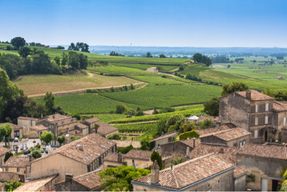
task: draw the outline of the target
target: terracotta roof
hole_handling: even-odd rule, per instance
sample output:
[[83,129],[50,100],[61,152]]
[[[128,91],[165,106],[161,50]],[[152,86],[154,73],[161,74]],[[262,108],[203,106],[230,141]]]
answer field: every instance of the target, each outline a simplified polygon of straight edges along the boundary
[[106,161],[115,162],[119,162],[120,156],[119,158],[120,154],[118,153],[111,153],[107,155],[104,159]]
[[245,144],[243,148],[238,151],[238,154],[242,155],[246,155],[260,157],[275,159],[278,159],[287,160],[287,147],[282,145],[268,145],[250,144]]
[[0,156],[1,156],[5,155],[8,151],[12,151],[11,150],[4,147],[0,146]]
[[237,178],[242,176],[246,174],[247,172],[247,168],[243,166],[236,166],[236,168],[234,170],[234,177]]
[[194,148],[197,143],[200,142],[199,139],[195,139],[191,138],[190,139],[182,140],[178,141],[192,148]]
[[63,115],[59,114],[54,114],[52,115],[51,115],[47,117],[42,121],[46,121],[50,123],[55,124],[60,126],[61,125],[69,124],[74,122],[77,120],[75,119],[70,116]]
[[90,134],[78,140],[76,140],[59,148],[55,150],[52,154],[57,153],[70,158],[88,165],[89,164],[95,160],[95,159],[115,145],[115,143],[97,134]]
[[15,181],[20,181],[20,177],[19,174],[18,174],[14,172],[0,172],[0,182]]
[[118,130],[118,129],[108,124],[100,122],[95,123],[99,126],[97,129],[97,133],[101,135],[105,136],[111,133],[119,131]]
[[98,170],[96,171],[90,172],[73,178],[73,180],[89,189],[90,190],[98,190],[100,188],[101,184],[101,179],[99,175],[99,171]]
[[95,123],[95,122],[99,121],[99,119],[95,117],[87,119],[86,119],[82,122],[85,122],[89,124]]
[[37,131],[43,131],[48,130],[48,127],[47,127],[43,125],[34,125],[36,126],[32,126],[30,129]]
[[197,158],[203,156],[207,154],[214,153],[220,153],[224,158],[224,159],[229,161],[233,163],[236,162],[236,154],[239,149],[239,148],[234,147],[230,147],[211,145],[206,144],[198,143],[195,148],[190,152],[189,157],[193,159],[193,158]]
[[32,180],[27,182],[23,184],[19,187],[14,190],[15,192],[17,191],[21,192],[26,191],[32,192],[35,191],[41,191],[44,189],[40,189],[43,187],[54,179],[57,176],[52,176],[48,177],[40,179]]
[[29,157],[23,156],[12,156],[1,166],[6,167],[11,167],[24,168],[30,165],[30,162]]
[[[234,169],[234,165],[224,160],[220,155],[214,154],[208,154],[208,155],[193,159],[177,165],[173,166],[173,168],[167,168],[159,172],[159,185],[171,189],[181,189],[190,185],[197,184],[203,180],[209,177],[215,176],[216,174],[220,174],[221,172]],[[149,185],[151,182],[151,174],[141,178],[135,182],[140,182]]]
[[40,119],[32,117],[27,117],[21,116],[17,118],[19,119],[26,120],[30,120],[37,121]]
[[233,124],[224,124],[220,126],[221,127],[202,129],[196,129],[196,132],[200,135],[204,135],[218,132],[219,131],[225,130],[236,127],[231,125]]
[[[255,90],[250,90],[251,94],[251,100],[255,101],[266,100],[272,100],[275,99],[265,94],[259,92]],[[249,91],[240,91],[235,93],[245,98],[247,98],[246,95],[246,93]]]
[[124,158],[136,159],[145,160],[149,161],[152,153],[151,151],[141,150],[131,149],[133,150],[131,150],[126,154],[123,155]]
[[285,102],[279,102],[277,101],[273,103],[273,108],[272,106],[273,110],[280,112],[281,111],[287,111],[287,103]]
[[88,128],[88,126],[84,124],[80,123],[77,123],[75,126],[79,129],[84,129]]
[[250,135],[251,133],[246,130],[242,128],[234,128],[230,129],[222,130],[220,131],[208,134],[202,135],[199,137],[202,138],[212,136],[213,136],[225,141],[229,141],[244,137]]
[[154,139],[151,141],[155,141],[167,138],[172,137],[176,137],[176,134],[178,133],[175,132],[171,133],[165,134]]

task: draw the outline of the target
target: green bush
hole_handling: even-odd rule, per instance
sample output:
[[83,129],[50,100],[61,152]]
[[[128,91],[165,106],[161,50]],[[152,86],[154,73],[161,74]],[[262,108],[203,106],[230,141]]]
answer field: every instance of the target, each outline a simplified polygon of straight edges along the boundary
[[133,149],[133,147],[134,146],[130,145],[126,147],[118,147],[117,150],[119,153],[125,154],[129,152],[129,151]]
[[180,140],[185,140],[191,138],[199,138],[199,134],[194,130],[190,131],[180,134],[179,137]]

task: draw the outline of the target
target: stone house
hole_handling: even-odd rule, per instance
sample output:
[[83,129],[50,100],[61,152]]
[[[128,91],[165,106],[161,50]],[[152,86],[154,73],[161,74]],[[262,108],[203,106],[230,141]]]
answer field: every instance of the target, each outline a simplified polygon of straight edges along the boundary
[[76,135],[85,136],[89,134],[89,126],[86,125],[82,123],[77,123],[75,126],[75,130],[74,134]]
[[64,182],[57,184],[56,185],[56,190],[59,191],[100,191],[101,189],[101,179],[99,175],[99,171],[97,170],[95,171],[89,172],[79,176],[73,177],[73,175],[66,175],[65,180]]
[[76,176],[98,169],[103,163],[105,157],[110,153],[115,152],[116,148],[116,144],[97,134],[93,133],[82,138],[78,140],[76,140],[57,149],[47,156],[32,161],[31,168],[31,178],[36,178],[43,177],[49,175],[56,174],[60,174],[56,179],[57,183],[65,180],[65,175],[70,174]]
[[2,166],[2,170],[4,170],[6,172],[11,172],[16,173],[22,175],[24,175],[26,177],[30,175],[30,167],[31,165],[30,158],[25,156],[11,156]]
[[139,179],[132,181],[133,189],[136,191],[210,191],[208,190],[217,191],[232,191],[234,188],[234,171],[235,167],[231,162],[226,161],[217,154],[208,154],[179,164],[159,171],[158,166],[153,166],[152,173]]
[[123,161],[123,155],[119,153],[114,152],[116,153],[111,153],[106,156],[104,160],[104,166],[107,167],[115,167],[125,165],[127,164],[124,162]]
[[[286,123],[287,106],[282,103],[277,101],[273,98],[269,96],[254,90],[250,90],[246,91],[241,91],[233,93],[220,99],[219,110],[219,118],[222,123],[231,123],[237,126],[245,129],[252,133],[251,142],[256,143],[262,143],[266,141],[275,141],[279,140],[279,136],[285,127]],[[287,142],[287,137],[285,138],[282,137],[282,141],[286,140]]]
[[19,187],[14,190],[16,192],[31,191],[29,192],[46,191],[54,191],[55,189],[55,179],[57,176],[58,175],[54,175],[52,176],[45,177],[43,178],[39,178],[34,180],[30,180],[27,182],[26,182]]
[[175,141],[177,133],[176,135],[176,132],[174,132],[172,133],[165,134],[152,140],[151,142],[152,146],[155,146],[153,147],[157,148],[162,145],[170,143],[173,143]]
[[109,124],[104,123],[100,122],[98,122],[97,121],[96,126],[95,132],[100,135],[107,138],[113,135],[118,133],[118,129],[114,127]]
[[39,119],[31,117],[25,117],[21,116],[17,118],[17,125],[21,127],[23,127],[23,135],[25,135],[29,133],[30,132],[30,128],[33,126],[37,125],[37,124],[39,120]]
[[136,168],[147,168],[151,167],[153,163],[152,162],[150,158],[152,153],[153,152],[149,151],[139,150],[133,149],[128,152],[128,153],[123,155],[123,163],[124,161],[127,166],[132,166]]
[[81,122],[89,127],[89,133],[92,133],[96,131],[96,126],[97,128],[96,122],[100,121],[99,120],[98,118],[94,117],[92,118],[86,119]]
[[249,177],[253,176],[252,177],[252,181],[247,184],[247,187],[253,190],[272,191],[277,191],[279,185],[281,181],[281,175],[283,171],[287,168],[287,147],[282,145],[264,145],[252,144],[248,144],[241,148],[238,152],[236,156],[237,165],[244,166],[247,170]]
[[40,125],[37,125],[30,127],[29,134],[28,132],[26,136],[25,134],[26,137],[31,138],[39,138],[39,137],[44,131],[48,131],[49,130],[48,127],[47,127],[43,125],[39,124]]
[[78,122],[76,119],[70,116],[63,115],[59,114],[54,114],[40,120],[38,123],[43,125],[46,127],[48,127],[49,131],[51,131],[54,133],[55,137],[69,133],[69,131],[74,130],[75,126]]
[[200,136],[200,142],[204,144],[216,145],[232,147],[241,147],[245,144],[249,142],[249,138],[251,134],[251,133],[246,130],[242,128],[231,128],[233,129],[228,129],[215,132],[203,135]]

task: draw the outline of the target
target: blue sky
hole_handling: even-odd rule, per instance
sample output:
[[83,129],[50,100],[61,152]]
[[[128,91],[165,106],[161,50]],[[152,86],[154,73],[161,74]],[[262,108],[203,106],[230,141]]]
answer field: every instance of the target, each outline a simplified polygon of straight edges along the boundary
[[0,40],[9,40],[15,36],[22,36],[28,41],[33,41],[40,42],[52,45],[61,44],[68,44],[73,41],[83,41],[93,45],[126,45],[149,46],[181,46],[206,47],[287,47],[287,0],[0,0]]

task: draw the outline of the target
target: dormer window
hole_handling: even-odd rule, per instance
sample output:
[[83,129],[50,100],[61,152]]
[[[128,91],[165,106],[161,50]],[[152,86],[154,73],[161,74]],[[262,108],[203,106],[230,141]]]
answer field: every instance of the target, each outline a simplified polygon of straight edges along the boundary
[[266,103],[265,106],[265,111],[269,111],[269,103]]

